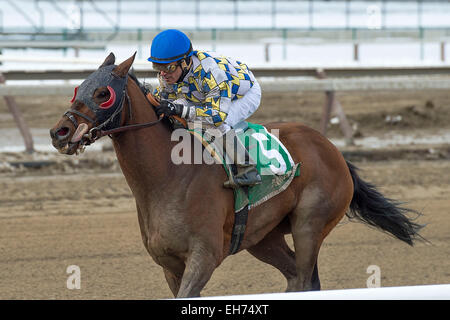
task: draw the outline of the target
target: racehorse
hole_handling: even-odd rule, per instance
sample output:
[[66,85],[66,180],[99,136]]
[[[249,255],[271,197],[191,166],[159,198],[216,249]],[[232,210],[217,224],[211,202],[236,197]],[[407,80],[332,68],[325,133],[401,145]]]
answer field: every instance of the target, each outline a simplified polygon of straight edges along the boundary
[[[122,171],[135,198],[139,225],[144,246],[155,262],[161,266],[173,295],[180,298],[198,296],[214,271],[229,254],[230,242],[234,220],[234,202],[232,190],[222,187],[227,175],[221,165],[207,165],[174,164],[171,160],[171,150],[177,142],[171,140],[172,126],[158,118],[140,83],[129,71],[134,61],[134,56],[115,66],[115,56],[111,53],[99,68],[84,81],[76,91],[70,108],[50,131],[53,146],[62,153],[72,155],[82,147],[105,135],[110,135]],[[280,140],[289,151],[296,164],[301,162],[301,174],[293,180],[286,190],[262,204],[250,210],[244,237],[239,250],[246,250],[256,258],[277,268],[287,280],[287,291],[320,290],[317,260],[320,247],[325,238],[344,216],[357,219],[388,233],[410,245],[420,238],[419,231],[422,226],[414,222],[408,214],[418,212],[401,206],[398,202],[385,197],[371,184],[364,181],[358,176],[356,167],[349,163],[332,143],[318,132],[302,124],[278,122],[265,125],[268,130],[278,129]],[[292,234],[295,252],[291,250],[285,240],[285,234]],[[200,142],[193,138],[192,144]]]

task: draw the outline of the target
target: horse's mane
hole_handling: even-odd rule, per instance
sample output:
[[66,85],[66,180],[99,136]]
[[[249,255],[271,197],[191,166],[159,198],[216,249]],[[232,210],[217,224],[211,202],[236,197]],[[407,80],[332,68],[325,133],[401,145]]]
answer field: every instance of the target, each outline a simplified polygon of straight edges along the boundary
[[[147,96],[151,91],[151,89],[140,82],[137,77],[134,73],[134,69],[130,69],[128,73],[129,77],[136,83],[142,92],[149,103],[152,107],[153,110],[155,110],[155,106],[148,100]],[[172,124],[168,118],[164,118],[162,122],[164,124],[168,127],[171,132],[174,129],[172,125]]]
[[134,72],[134,69],[131,69],[128,73],[129,76],[133,79],[145,96],[147,96],[147,94],[151,91],[140,82]]

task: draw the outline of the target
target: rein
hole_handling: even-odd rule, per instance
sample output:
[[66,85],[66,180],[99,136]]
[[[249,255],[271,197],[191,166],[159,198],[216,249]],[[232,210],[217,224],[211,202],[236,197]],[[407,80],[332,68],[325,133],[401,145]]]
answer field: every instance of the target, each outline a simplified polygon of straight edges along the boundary
[[162,115],[158,120],[151,122],[144,123],[140,124],[137,124],[127,125],[112,129],[108,130],[102,130],[98,131],[98,127],[93,127],[89,132],[82,137],[89,140],[89,143],[92,143],[98,139],[104,136],[122,132],[130,130],[134,130],[153,126],[157,124],[161,121],[164,116]]

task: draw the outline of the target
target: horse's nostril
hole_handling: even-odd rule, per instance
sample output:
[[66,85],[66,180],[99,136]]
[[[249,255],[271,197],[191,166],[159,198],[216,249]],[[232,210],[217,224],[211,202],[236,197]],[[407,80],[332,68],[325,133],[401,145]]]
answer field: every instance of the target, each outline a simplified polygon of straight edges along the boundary
[[60,129],[56,131],[56,136],[58,139],[62,139],[67,137],[70,131],[71,130],[67,127],[61,127]]

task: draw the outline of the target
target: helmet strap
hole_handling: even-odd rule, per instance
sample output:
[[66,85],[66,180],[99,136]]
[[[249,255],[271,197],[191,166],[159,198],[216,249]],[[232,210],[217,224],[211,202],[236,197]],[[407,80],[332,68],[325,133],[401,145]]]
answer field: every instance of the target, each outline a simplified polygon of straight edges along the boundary
[[181,59],[179,64],[182,70],[182,73],[180,77],[177,81],[178,82],[182,81],[189,71],[192,65],[192,58],[190,57],[185,58]]

